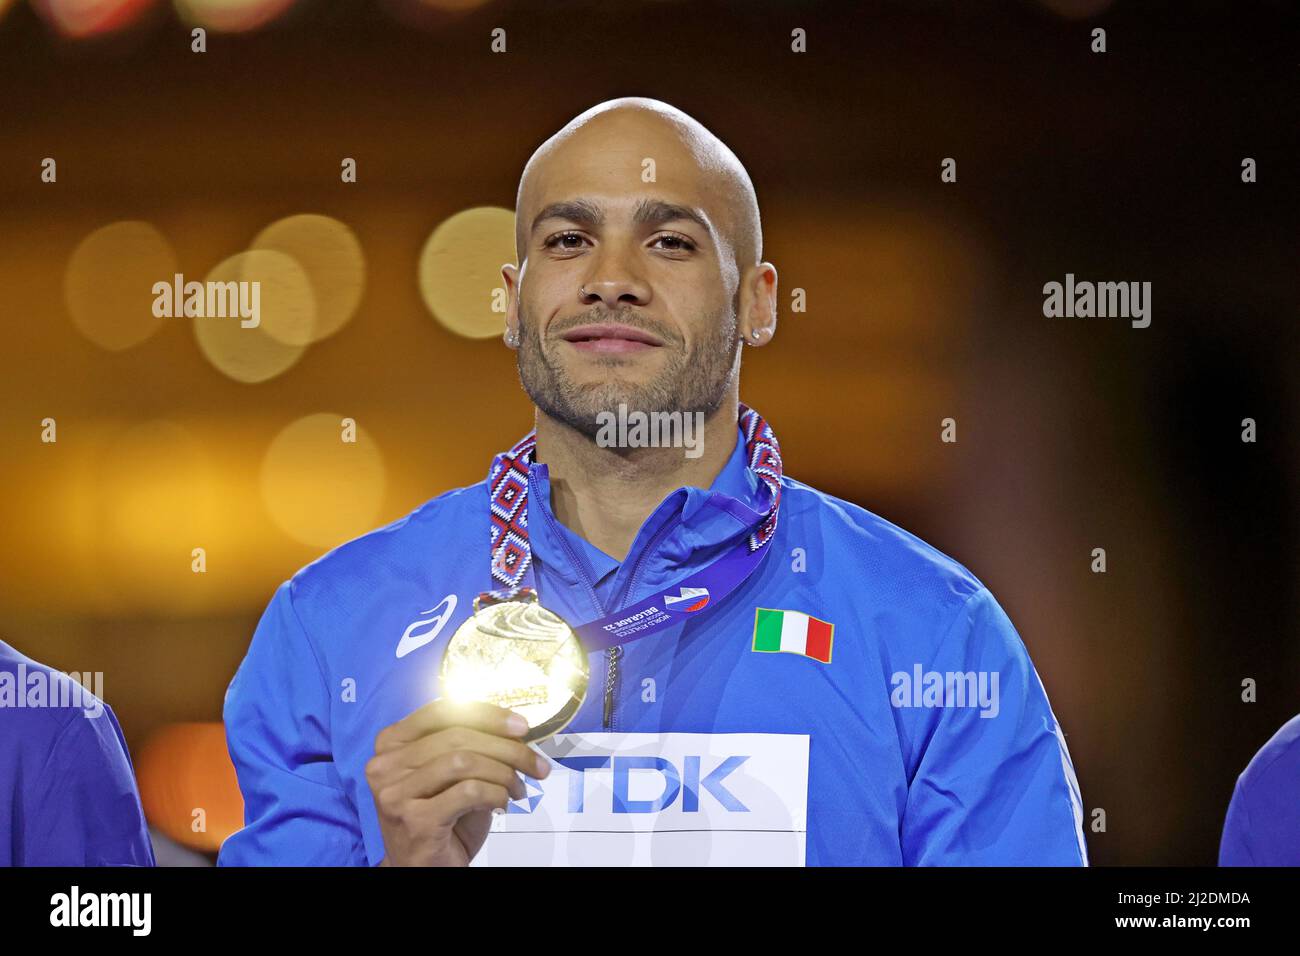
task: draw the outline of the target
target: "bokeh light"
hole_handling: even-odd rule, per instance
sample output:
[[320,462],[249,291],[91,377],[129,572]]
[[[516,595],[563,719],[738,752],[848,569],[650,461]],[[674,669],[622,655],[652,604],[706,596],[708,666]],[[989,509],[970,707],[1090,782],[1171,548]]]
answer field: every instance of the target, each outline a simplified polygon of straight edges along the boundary
[[320,413],[300,418],[281,431],[269,446],[261,466],[261,491],[264,504],[276,525],[296,540],[316,547],[332,547],[374,528],[386,489],[385,467],[379,449],[364,429],[355,424],[355,441],[344,441],[343,415]]
[[280,16],[293,6],[296,0],[175,0],[175,6],[178,16],[188,25],[202,27],[213,32],[232,33],[256,30]]
[[[306,562],[319,552],[283,536],[261,503],[262,453],[285,421],[266,408],[266,416],[211,416],[153,420],[136,426],[124,420],[59,418],[58,444],[16,448],[5,467],[7,495],[0,496],[0,524],[9,547],[0,549],[0,613],[21,616],[58,606],[60,613],[107,621],[146,617],[159,622],[219,620],[215,616],[242,613],[263,595],[266,580],[285,574],[286,564]],[[204,549],[203,574],[194,570],[194,548]],[[185,627],[175,637],[189,640],[196,632]],[[402,493],[414,494],[408,479]]]
[[64,274],[64,299],[76,328],[97,345],[111,351],[120,351],[138,344],[153,335],[168,319],[155,316],[153,286],[160,281],[171,283],[177,268],[177,257],[170,243],[153,225],[140,221],[120,221],[97,229],[84,238],[71,255]]
[[[33,6],[39,15],[64,36],[76,39],[86,38],[115,31],[133,24],[145,10],[154,4],[155,0],[34,0]],[[0,14],[6,5],[0,0]]]
[[226,838],[242,826],[244,809],[235,771],[227,750],[224,725],[220,722],[170,724],[161,728],[148,739],[135,760],[142,805],[149,823],[175,842],[199,851],[216,852]]
[[504,332],[505,313],[493,311],[494,290],[505,290],[500,267],[515,262],[514,231],[514,212],[498,207],[476,207],[453,215],[437,227],[423,247],[418,264],[418,279],[422,298],[434,317],[448,330],[469,338],[489,338]]
[[[313,288],[316,307],[316,324],[306,341],[284,340],[288,344],[305,344],[333,335],[349,321],[360,303],[365,283],[366,265],[360,242],[348,226],[338,220],[322,215],[302,214],[281,219],[262,230],[251,244],[250,249],[276,251],[291,256],[304,270]],[[274,329],[269,329],[270,334],[280,337]]]
[[229,508],[214,473],[213,463],[199,441],[183,425],[158,419],[128,429],[107,442],[94,467],[95,506],[90,522],[95,531],[93,559],[97,567],[97,576],[111,596],[128,606],[155,613],[180,614],[195,612],[202,604],[202,577],[191,570],[191,550],[212,545],[208,532],[222,522],[222,513]]
[[270,250],[250,250],[225,259],[207,275],[205,282],[258,282],[259,287],[257,324],[246,327],[238,316],[199,316],[192,319],[197,342],[205,357],[220,371],[234,380],[249,383],[262,382],[281,374],[296,363],[315,334],[316,324],[315,298],[308,275],[295,259],[281,252]]

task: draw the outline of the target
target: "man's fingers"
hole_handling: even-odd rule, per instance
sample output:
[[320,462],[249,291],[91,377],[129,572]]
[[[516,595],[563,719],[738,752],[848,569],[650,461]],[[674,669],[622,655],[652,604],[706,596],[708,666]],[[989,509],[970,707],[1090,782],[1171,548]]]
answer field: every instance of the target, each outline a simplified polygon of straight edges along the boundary
[[510,710],[489,703],[468,701],[456,701],[440,698],[421,707],[397,723],[383,729],[376,739],[375,752],[382,753],[404,745],[421,737],[455,726],[462,726],[503,737],[520,738],[528,731],[527,723],[524,718]]
[[392,797],[400,801],[430,798],[452,789],[461,782],[473,780],[500,786],[515,799],[523,798],[526,792],[524,784],[509,765],[481,754],[463,749],[440,755],[428,763],[412,771],[394,785]]
[[430,816],[436,826],[451,826],[467,812],[475,810],[503,809],[509,804],[510,796],[506,789],[498,784],[475,779],[461,781],[430,801],[429,806]]
[[539,779],[549,771],[549,762],[525,744],[466,727],[453,727],[408,743],[399,749],[390,751],[378,756],[376,760],[395,773],[417,769],[436,759],[442,754],[457,751],[470,751],[482,754],[524,773]]

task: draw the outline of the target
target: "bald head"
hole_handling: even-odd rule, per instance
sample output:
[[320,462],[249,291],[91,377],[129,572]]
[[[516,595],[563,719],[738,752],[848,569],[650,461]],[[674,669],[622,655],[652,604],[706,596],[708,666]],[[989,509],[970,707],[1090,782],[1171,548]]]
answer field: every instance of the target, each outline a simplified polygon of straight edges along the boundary
[[556,182],[559,167],[595,163],[626,176],[629,190],[634,186],[648,192],[654,185],[643,180],[646,159],[654,161],[657,182],[669,182],[698,196],[719,247],[734,257],[737,274],[760,261],[762,250],[760,215],[753,185],[742,163],[726,145],[694,118],[662,101],[638,97],[625,97],[604,102],[578,115],[541,145],[528,160],[520,180],[516,202],[516,235],[517,261],[524,264],[529,232],[547,192],[546,184]]
[[601,412],[625,407],[646,413],[690,412],[722,423],[720,435],[728,439],[736,415],[742,347],[769,343],[776,324],[776,270],[762,261],[758,205],[750,179],[736,156],[697,121],[661,101],[631,98],[606,102],[577,116],[533,153],[521,178],[516,208],[517,262],[502,265],[502,277],[510,294],[505,321],[505,342],[517,350],[520,380],[543,420],[595,441]]

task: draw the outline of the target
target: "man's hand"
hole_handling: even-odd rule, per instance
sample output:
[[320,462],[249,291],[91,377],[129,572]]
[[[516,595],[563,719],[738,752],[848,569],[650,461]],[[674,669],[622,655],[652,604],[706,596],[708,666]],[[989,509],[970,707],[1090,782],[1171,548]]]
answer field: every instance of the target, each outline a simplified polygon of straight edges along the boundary
[[488,836],[493,808],[505,808],[511,799],[521,799],[527,791],[515,770],[542,779],[550,773],[549,762],[518,739],[528,731],[522,716],[492,704],[450,701],[439,699],[415,711],[402,720],[383,729],[376,738],[375,755],[366,765],[366,776],[376,804],[386,855],[380,866],[467,866]]

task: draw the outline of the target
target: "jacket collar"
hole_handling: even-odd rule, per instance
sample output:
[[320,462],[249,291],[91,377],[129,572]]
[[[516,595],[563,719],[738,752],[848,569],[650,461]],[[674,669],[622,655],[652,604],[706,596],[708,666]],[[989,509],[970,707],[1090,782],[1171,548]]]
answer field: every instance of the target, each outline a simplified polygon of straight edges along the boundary
[[[636,600],[641,594],[671,585],[689,572],[721,556],[730,547],[743,546],[744,538],[761,520],[769,493],[766,486],[749,468],[743,431],[737,426],[735,445],[726,463],[708,489],[684,486],[670,493],[644,521],[625,560],[621,564],[560,524],[551,510],[549,473],[545,464],[533,463],[529,465],[529,537],[535,560],[546,567],[547,574],[556,576],[572,587],[583,585],[584,580],[594,586],[612,571],[619,577],[614,593],[623,604]],[[626,593],[634,574],[636,578],[636,593]],[[604,608],[592,607],[585,612],[604,614]],[[592,604],[588,596],[583,605]]]

